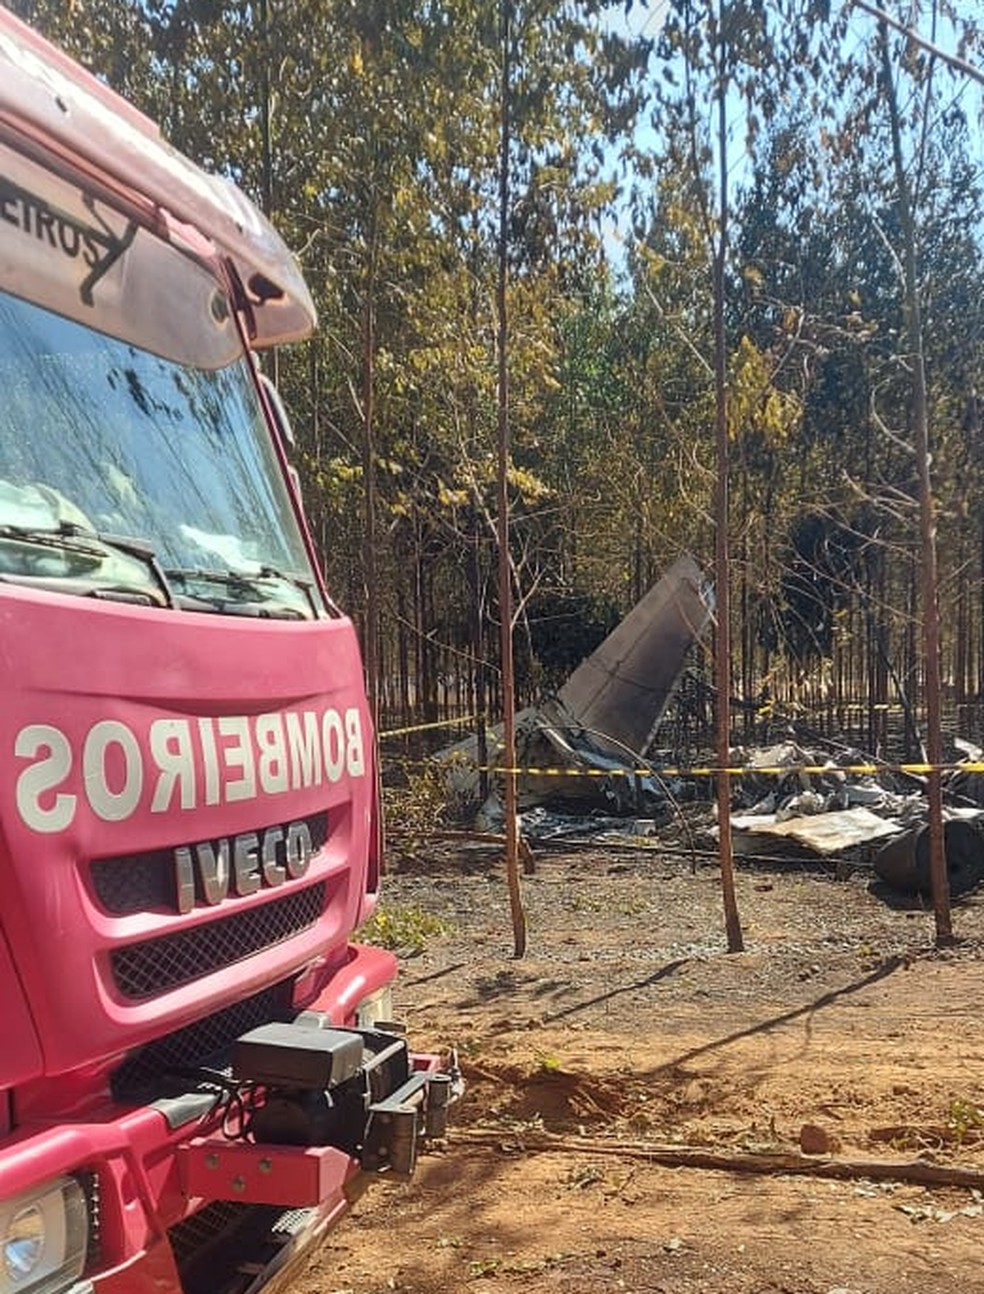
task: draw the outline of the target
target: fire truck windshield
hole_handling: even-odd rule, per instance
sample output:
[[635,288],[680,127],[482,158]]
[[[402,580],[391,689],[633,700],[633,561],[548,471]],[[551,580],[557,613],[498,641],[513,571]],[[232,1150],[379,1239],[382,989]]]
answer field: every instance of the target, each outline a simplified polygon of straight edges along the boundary
[[205,370],[164,358],[24,301],[0,293],[0,577],[73,592],[133,592],[147,601],[204,610],[311,618],[322,606],[283,476],[263,418],[247,356]]

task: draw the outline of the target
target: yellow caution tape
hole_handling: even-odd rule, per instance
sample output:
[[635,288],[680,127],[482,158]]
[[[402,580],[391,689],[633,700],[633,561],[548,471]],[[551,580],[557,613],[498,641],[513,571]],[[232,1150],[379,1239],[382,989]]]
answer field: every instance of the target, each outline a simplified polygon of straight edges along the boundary
[[[478,765],[462,760],[472,772],[494,775],[587,778],[665,778],[669,777],[690,778],[726,775],[733,777],[784,777],[800,774],[821,776],[840,773],[858,776],[868,776],[895,773],[924,776],[935,772],[955,772],[984,773],[984,762],[933,765],[928,763],[830,765],[746,766],[724,767],[702,766],[689,767],[657,766],[606,769],[557,767]],[[423,761],[401,761],[419,763],[423,767]]]

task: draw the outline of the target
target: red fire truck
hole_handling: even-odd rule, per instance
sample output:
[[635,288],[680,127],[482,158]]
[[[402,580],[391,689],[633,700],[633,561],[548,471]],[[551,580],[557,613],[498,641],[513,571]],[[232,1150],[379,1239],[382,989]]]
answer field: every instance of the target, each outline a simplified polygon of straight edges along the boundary
[[390,1017],[391,955],[350,941],[377,901],[381,843],[376,759],[355,630],[327,596],[305,524],[281,405],[253,359],[254,350],[304,337],[316,322],[311,297],[285,245],[244,195],[170,149],[147,119],[2,9],[0,13],[0,1110],[0,1294],[239,1294],[284,1287],[299,1260],[372,1176],[410,1174],[421,1137],[441,1135],[456,1082],[432,1057],[413,1056]]

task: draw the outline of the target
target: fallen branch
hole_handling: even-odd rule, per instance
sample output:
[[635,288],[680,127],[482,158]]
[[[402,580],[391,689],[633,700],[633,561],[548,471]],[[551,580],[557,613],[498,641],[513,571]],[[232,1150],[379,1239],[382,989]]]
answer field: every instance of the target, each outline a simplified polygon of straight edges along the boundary
[[[434,829],[425,832],[414,830],[387,827],[387,840],[393,846],[401,840],[411,839],[418,842],[423,839],[472,845],[476,844],[494,846],[498,849],[505,849],[506,839],[505,835],[496,833],[446,829]],[[520,834],[517,841],[518,857],[522,863],[525,874],[531,875],[536,873],[536,862],[534,853],[527,839]]]
[[898,1181],[917,1184],[984,1189],[984,1170],[968,1166],[935,1164],[922,1160],[895,1160],[803,1155],[797,1152],[740,1153],[716,1151],[703,1148],[611,1139],[597,1140],[585,1137],[561,1136],[541,1132],[505,1133],[492,1131],[454,1129],[453,1143],[474,1146],[483,1146],[506,1153],[570,1153],[617,1156],[638,1159],[666,1166],[755,1174],[803,1175],[844,1180],[863,1179]]
[[[521,857],[528,871],[534,870],[535,854],[587,852],[614,854],[636,854],[643,852],[660,855],[657,861],[661,861],[668,851],[677,856],[717,861],[717,850],[695,849],[681,839],[666,839],[658,835],[616,841],[610,838],[561,836],[535,840],[535,852],[525,837],[521,839]],[[386,841],[395,846],[406,840],[418,842],[423,840],[466,845],[487,845],[503,848],[504,836],[493,833],[451,829],[413,830],[388,825]],[[735,849],[735,860],[774,867],[784,864],[831,868],[840,860],[806,852],[783,854],[754,854]]]

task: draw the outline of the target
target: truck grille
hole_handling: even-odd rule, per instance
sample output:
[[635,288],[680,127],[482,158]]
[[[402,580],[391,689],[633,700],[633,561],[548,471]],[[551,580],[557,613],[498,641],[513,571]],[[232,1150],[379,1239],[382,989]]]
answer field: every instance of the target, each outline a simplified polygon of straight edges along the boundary
[[325,909],[327,886],[322,882],[240,913],[188,929],[114,950],[111,954],[111,965],[117,989],[127,998],[136,999],[152,997],[233,964],[295,936],[316,924]]
[[[174,912],[177,904],[175,873],[175,851],[172,847],[135,854],[92,860],[90,867],[91,882],[96,899],[107,914],[114,916],[126,916],[163,910]],[[313,851],[316,855],[328,840],[328,813],[320,812],[304,819],[310,834]],[[268,827],[259,827],[256,834],[262,836]]]

